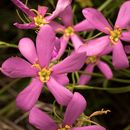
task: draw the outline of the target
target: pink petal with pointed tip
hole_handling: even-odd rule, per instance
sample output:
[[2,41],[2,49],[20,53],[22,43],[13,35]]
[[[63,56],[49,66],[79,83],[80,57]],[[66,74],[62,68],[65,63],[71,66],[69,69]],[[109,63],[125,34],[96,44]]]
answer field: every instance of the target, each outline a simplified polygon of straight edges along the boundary
[[33,107],[29,114],[29,123],[33,125],[35,127],[40,130],[57,130],[58,127],[57,126],[53,120],[44,112],[43,112],[39,109],[35,107]]
[[[128,2],[124,2],[120,8],[117,18],[115,25],[116,26],[118,26],[122,28],[126,28],[127,26],[130,22],[130,12],[129,14],[130,6],[130,1],[126,1]],[[130,27],[130,26],[129,25],[129,27]]]
[[48,7],[44,6],[42,6],[38,5],[38,13],[44,17],[44,16],[46,13],[48,9]]
[[71,6],[68,6],[60,15],[59,17],[63,20],[62,21],[66,27],[69,26],[73,25],[73,14]]
[[123,32],[120,39],[127,42],[130,42],[130,31],[126,32]]
[[129,54],[130,54],[130,46],[125,46],[125,52]]
[[96,125],[93,125],[89,126],[77,127],[71,128],[71,130],[106,130],[104,127]]
[[11,0],[19,9],[20,7],[20,11],[21,10],[30,17],[32,18],[35,17],[35,13],[32,11],[24,4],[19,0]]
[[12,57],[10,58],[9,58],[2,64],[1,71],[6,75],[12,78],[18,78],[29,77],[33,77],[37,75],[37,69],[33,68],[31,64],[23,59],[19,57]]
[[98,67],[107,79],[112,79],[113,78],[113,74],[111,69],[105,62],[99,61],[97,64]]
[[48,19],[49,20],[51,20],[58,16],[61,12],[62,12],[71,4],[72,0],[58,0],[55,10],[51,13],[53,14],[49,16]]
[[121,42],[122,41],[118,41],[118,43],[114,45],[113,46],[113,52],[112,59],[112,63],[116,70],[117,69],[122,69],[130,67],[129,66],[129,62],[126,54],[125,53],[123,46]]
[[80,22],[74,26],[74,30],[77,32],[84,31],[94,30],[95,28],[91,23],[90,24],[86,18],[85,20],[84,20]]
[[85,109],[87,104],[85,98],[80,94],[76,92],[75,92],[72,99],[71,100],[68,105],[64,116],[63,126],[68,125],[72,126],[76,119],[83,113]]
[[41,83],[38,79],[33,79],[29,85],[21,92],[19,93],[16,99],[16,106],[21,109],[25,111],[29,111],[36,103],[39,97],[43,87],[42,81]]
[[83,14],[88,21],[97,29],[107,34],[109,34],[109,32],[106,28],[106,27],[112,30],[111,26],[110,25],[106,19],[101,12],[96,9],[92,8],[86,8],[84,9],[83,10]]
[[[88,83],[90,80],[92,76],[90,75],[84,74],[83,73],[80,77],[78,84],[80,85],[84,85]],[[94,69],[94,64],[88,64],[85,70],[83,71],[87,73],[92,73]]]
[[66,88],[60,84],[52,77],[50,77],[50,79],[47,83],[48,88],[50,91],[54,96],[57,102],[61,105],[67,106],[71,99],[72,99],[73,95],[71,91],[70,91]]
[[74,34],[71,36],[71,40],[73,44],[75,50],[78,50],[81,45],[83,45],[83,42],[82,42],[80,37],[78,35]]
[[37,57],[35,46],[33,42],[30,38],[22,38],[19,43],[18,47],[22,55],[29,61],[33,64],[35,63],[38,58]]
[[55,34],[51,26],[47,25],[44,25],[39,31],[37,35],[36,41],[36,45],[37,51],[39,62],[42,68],[43,67],[48,66],[51,60],[52,56],[52,54],[54,47],[55,37],[56,39]]
[[52,69],[55,75],[56,74],[62,74],[66,73],[73,72],[80,69],[83,65],[85,61],[86,57],[85,53],[75,53],[75,52],[69,56],[59,63],[53,66]]
[[86,55],[89,56],[93,56],[98,55],[109,45],[110,41],[108,36],[102,36],[104,37],[94,39],[89,41],[87,42],[89,43],[86,43],[79,47],[78,52],[86,52]]
[[20,29],[32,29],[36,27],[35,23],[33,21],[32,23],[28,23],[24,24],[14,23],[14,27],[15,26]]

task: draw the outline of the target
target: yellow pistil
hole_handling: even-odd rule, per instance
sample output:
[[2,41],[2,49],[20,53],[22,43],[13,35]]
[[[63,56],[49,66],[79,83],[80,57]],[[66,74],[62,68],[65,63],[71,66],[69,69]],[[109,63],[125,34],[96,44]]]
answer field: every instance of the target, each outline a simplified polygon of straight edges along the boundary
[[65,127],[57,129],[60,130],[70,130],[72,128],[68,125],[65,125]]
[[70,36],[74,34],[74,29],[70,26],[68,27],[64,30],[64,35],[66,36]]
[[119,40],[122,34],[122,29],[119,27],[115,27],[114,30],[110,30],[110,29],[106,27],[107,31],[108,30],[110,34],[109,38],[110,38],[112,44],[116,44]]
[[95,56],[91,56],[87,58],[86,63],[86,64],[90,64],[91,63],[92,64],[96,64],[97,61],[97,57]]
[[46,24],[48,24],[48,23],[45,18],[41,15],[36,15],[38,16],[34,17],[34,21],[36,26],[41,27]]
[[50,78],[50,76],[52,72],[51,68],[44,68],[46,67],[42,68],[41,67],[39,64],[33,64],[32,67],[36,67],[39,71],[38,73],[39,79],[42,80],[40,81],[44,83],[47,82]]

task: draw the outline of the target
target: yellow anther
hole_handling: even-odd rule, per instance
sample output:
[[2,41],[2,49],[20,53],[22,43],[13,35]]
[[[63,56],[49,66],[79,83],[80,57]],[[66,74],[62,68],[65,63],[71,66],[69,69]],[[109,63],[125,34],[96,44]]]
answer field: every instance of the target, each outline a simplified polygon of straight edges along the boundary
[[34,21],[36,26],[41,27],[46,24],[48,24],[48,20],[47,22],[46,19],[41,15],[36,15],[38,16],[34,17]]
[[46,82],[50,79],[51,71],[52,73],[51,69],[43,68],[38,72],[39,78],[42,82]]
[[91,64],[89,63],[95,64],[97,61],[97,57],[95,56],[91,56],[87,58],[86,63],[87,64]]
[[51,72],[52,72],[51,68],[47,69],[49,68],[40,68],[42,67],[38,64],[33,64],[32,67],[36,67],[39,71],[38,73],[39,79],[42,81],[40,82],[44,82],[43,83],[48,81],[50,78]]
[[64,30],[64,35],[66,36],[70,36],[74,34],[74,29],[70,26],[68,27]]
[[67,125],[65,125],[65,127],[57,129],[60,130],[70,130],[71,128],[71,126]]
[[115,27],[114,30],[110,30],[110,29],[106,27],[107,31],[108,30],[110,34],[109,38],[110,38],[112,44],[116,44],[119,40],[122,34],[122,29],[119,27]]

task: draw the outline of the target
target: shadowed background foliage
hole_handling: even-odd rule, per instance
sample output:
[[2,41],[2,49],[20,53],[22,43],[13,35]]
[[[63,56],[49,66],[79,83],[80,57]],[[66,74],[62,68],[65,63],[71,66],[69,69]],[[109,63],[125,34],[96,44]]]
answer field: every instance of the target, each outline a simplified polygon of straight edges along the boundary
[[[102,59],[107,62],[111,67],[114,73],[114,77],[113,80],[108,81],[101,75],[98,69],[96,69],[92,79],[87,86],[86,86],[81,91],[78,87],[74,89],[84,95],[88,103],[87,109],[85,111],[88,116],[95,111],[103,109],[110,109],[111,113],[93,118],[93,120],[99,123],[107,128],[107,130],[130,130],[130,89],[130,68],[118,71],[114,70],[111,64],[111,57],[107,56]],[[15,107],[15,100],[16,96],[30,81],[30,79],[11,79],[7,77],[0,73],[0,130],[34,130],[34,128],[28,124],[27,119],[28,121],[28,114],[23,112]],[[16,7],[8,0],[0,0],[0,42],[0,66],[4,60],[11,56],[21,56],[17,48],[17,45],[20,38],[25,37],[29,37],[34,40],[36,36],[35,30],[21,30],[14,27],[13,23],[17,21],[21,22],[16,12]],[[98,9],[104,13],[104,14],[110,22],[110,23],[114,23],[120,6],[125,0],[74,0],[72,6],[73,4],[73,9],[75,14],[74,18],[74,22],[82,21],[83,17],[81,12],[84,7],[93,7]],[[40,102],[39,103],[40,107],[47,111],[51,111],[52,107],[54,100],[53,96],[45,89],[40,98]],[[37,4],[45,5],[49,7],[49,13],[55,8],[56,0],[28,0],[28,6],[32,8],[37,8]],[[98,32],[93,32],[81,34],[86,40],[91,35],[93,35]],[[72,76],[69,75],[72,85],[76,80],[76,78],[72,80]],[[23,14],[20,12],[21,16]]]

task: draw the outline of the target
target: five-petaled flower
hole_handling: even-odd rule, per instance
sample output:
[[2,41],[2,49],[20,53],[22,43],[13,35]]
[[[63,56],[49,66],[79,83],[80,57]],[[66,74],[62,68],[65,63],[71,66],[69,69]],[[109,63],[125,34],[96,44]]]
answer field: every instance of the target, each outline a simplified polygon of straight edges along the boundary
[[32,109],[29,114],[29,122],[38,129],[41,130],[105,130],[105,128],[101,126],[95,125],[79,127],[73,127],[74,123],[78,117],[82,114],[86,107],[86,102],[83,96],[78,93],[74,93],[73,97],[69,103],[66,109],[63,122],[59,127],[46,113],[45,113],[40,110],[36,107],[32,108]]
[[6,75],[12,78],[31,77],[33,78],[31,82],[28,86],[28,87],[23,90],[18,96],[16,100],[16,102],[17,106],[26,111],[30,110],[35,104],[37,101],[43,87],[43,83],[47,83],[46,84],[51,92],[54,96],[59,104],[63,105],[67,105],[71,99],[73,95],[72,92],[67,89],[62,85],[68,84],[68,79],[66,75],[67,73],[76,71],[77,70],[81,68],[84,62],[85,58],[85,54],[83,53],[74,53],[66,58],[58,64],[53,64],[55,63],[51,62],[52,58],[52,53],[54,48],[55,38],[56,40],[55,34],[53,30],[50,25],[44,25],[39,31],[37,35],[36,42],[36,50],[32,40],[28,38],[24,38],[20,40],[19,45],[19,49],[22,54],[28,61],[25,60],[19,57],[12,57],[8,59],[2,64],[1,71]]
[[87,20],[97,29],[107,34],[106,40],[105,38],[106,43],[103,43],[109,45],[113,52],[112,56],[112,60],[113,64],[116,69],[128,68],[129,64],[128,59],[123,48],[123,46],[121,42],[121,40],[126,41],[130,41],[130,30],[129,32],[130,24],[130,15],[129,11],[130,7],[130,1],[128,1],[124,3],[120,8],[118,16],[113,29],[112,29],[111,25],[110,25],[102,14],[102,13],[97,10],[93,8],[89,8],[83,9],[83,13]]
[[21,29],[26,29],[39,28],[46,24],[52,23],[50,22],[56,17],[63,11],[64,11],[64,9],[71,4],[72,0],[58,0],[57,4],[55,9],[50,16],[45,16],[48,8],[44,6],[38,6],[38,10],[32,9],[30,9],[24,4],[19,0],[10,0],[27,15],[30,21],[30,23],[18,24],[20,23],[14,23],[15,26]]

